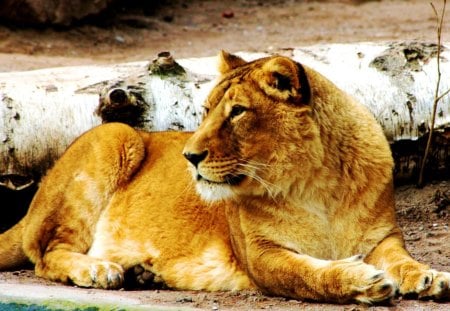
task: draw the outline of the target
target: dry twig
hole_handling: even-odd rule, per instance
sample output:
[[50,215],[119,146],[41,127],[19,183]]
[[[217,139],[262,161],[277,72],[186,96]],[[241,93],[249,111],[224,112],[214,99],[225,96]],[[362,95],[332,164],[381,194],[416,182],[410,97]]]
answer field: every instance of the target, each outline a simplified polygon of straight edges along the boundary
[[432,115],[430,129],[425,150],[420,169],[419,177],[418,182],[418,186],[421,187],[424,185],[424,172],[427,161],[428,155],[430,151],[432,143],[437,107],[438,104],[441,99],[450,92],[450,89],[439,95],[439,91],[441,78],[440,63],[442,28],[445,13],[446,5],[446,0],[443,0],[443,6],[440,17],[433,3],[430,3],[436,17],[437,23],[437,75],[438,73],[432,111]]

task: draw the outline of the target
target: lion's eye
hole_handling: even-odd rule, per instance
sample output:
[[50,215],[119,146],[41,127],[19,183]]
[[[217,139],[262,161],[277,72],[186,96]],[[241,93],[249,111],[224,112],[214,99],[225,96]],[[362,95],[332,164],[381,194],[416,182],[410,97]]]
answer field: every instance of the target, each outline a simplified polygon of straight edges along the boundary
[[231,120],[232,119],[240,115],[246,111],[248,109],[245,107],[240,105],[236,105],[232,107],[232,108],[229,116]]

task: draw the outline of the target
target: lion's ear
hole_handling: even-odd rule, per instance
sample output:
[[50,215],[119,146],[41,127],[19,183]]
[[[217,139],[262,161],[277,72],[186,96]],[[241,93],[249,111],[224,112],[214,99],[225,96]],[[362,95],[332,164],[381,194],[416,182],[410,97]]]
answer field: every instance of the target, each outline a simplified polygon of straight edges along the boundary
[[257,80],[261,88],[269,95],[284,100],[288,100],[294,103],[308,103],[310,99],[310,88],[305,71],[302,65],[288,58],[279,56],[275,56],[267,61],[262,67],[261,73],[262,77],[258,77]]
[[220,73],[224,74],[238,67],[245,65],[247,62],[240,57],[229,53],[222,50],[218,55],[219,59],[219,64],[218,68]]

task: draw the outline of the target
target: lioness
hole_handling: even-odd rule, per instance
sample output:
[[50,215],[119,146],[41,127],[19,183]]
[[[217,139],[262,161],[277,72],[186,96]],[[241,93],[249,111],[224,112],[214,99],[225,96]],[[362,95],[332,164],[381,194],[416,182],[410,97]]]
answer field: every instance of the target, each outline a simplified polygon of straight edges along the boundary
[[145,133],[119,123],[104,124],[85,133],[74,142],[43,179],[26,216],[13,228],[0,236],[0,270],[12,269],[31,260],[38,276],[84,287],[118,288],[123,285],[124,271],[139,265],[155,275],[155,282],[163,282],[170,288],[213,291],[257,288],[267,294],[302,299],[343,303],[352,301],[375,303],[389,299],[397,293],[444,299],[449,297],[450,274],[436,271],[412,259],[405,249],[401,232],[395,221],[392,175],[393,162],[389,146],[379,125],[370,113],[319,73],[286,57],[274,56],[247,62],[223,51],[219,56],[221,77],[205,102],[206,117],[195,134],[175,132]]

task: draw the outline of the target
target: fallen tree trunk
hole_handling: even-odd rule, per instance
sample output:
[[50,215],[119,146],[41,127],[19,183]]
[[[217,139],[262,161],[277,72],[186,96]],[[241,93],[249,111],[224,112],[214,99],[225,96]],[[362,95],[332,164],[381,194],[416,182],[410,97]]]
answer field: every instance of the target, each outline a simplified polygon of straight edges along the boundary
[[[195,130],[201,120],[203,100],[213,85],[217,75],[214,57],[173,60],[168,53],[162,53],[152,62],[142,62],[119,64],[112,66],[96,66],[55,68],[25,72],[0,73],[0,184],[11,189],[21,189],[37,181],[61,154],[71,141],[85,131],[103,122],[120,121],[145,130]],[[416,174],[430,126],[430,121],[437,76],[436,61],[437,45],[421,43],[403,43],[381,44],[360,43],[323,45],[284,50],[280,52],[316,69],[367,106],[373,113],[382,126],[391,145],[396,162],[396,180],[410,179]],[[444,96],[439,103],[435,128],[437,132],[433,154],[429,162],[429,171],[449,172],[450,96]],[[442,93],[450,88],[450,68],[448,48],[444,47],[441,55]],[[260,53],[237,53],[248,60],[264,56]]]

